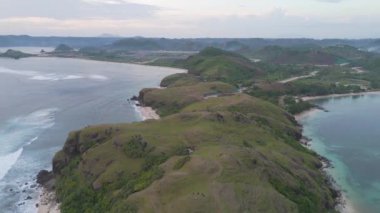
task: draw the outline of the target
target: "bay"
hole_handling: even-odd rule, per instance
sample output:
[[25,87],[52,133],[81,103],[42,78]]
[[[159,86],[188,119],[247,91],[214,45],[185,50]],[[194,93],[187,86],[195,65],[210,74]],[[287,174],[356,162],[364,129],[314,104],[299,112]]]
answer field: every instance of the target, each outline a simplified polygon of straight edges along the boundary
[[327,172],[333,177],[337,184],[342,190],[356,212],[370,213],[380,212],[380,171],[379,167],[380,163],[380,95],[372,94],[358,96],[334,98],[315,101],[316,104],[324,108],[329,112],[316,111],[305,117],[300,121],[304,128],[304,135],[311,139],[311,148],[319,154],[331,160],[333,167],[327,169]]

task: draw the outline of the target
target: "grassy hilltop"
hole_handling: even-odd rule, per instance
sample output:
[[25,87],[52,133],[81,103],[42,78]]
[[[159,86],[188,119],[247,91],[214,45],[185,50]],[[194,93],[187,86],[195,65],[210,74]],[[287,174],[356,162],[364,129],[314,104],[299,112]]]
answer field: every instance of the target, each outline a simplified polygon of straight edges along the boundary
[[189,74],[178,74],[165,78],[160,84],[168,88],[142,90],[139,97],[142,104],[153,107],[162,115],[162,119],[129,124],[107,125],[88,127],[71,133],[61,151],[57,153],[53,161],[53,170],[56,180],[56,192],[61,204],[61,212],[303,212],[335,212],[334,208],[337,194],[329,185],[328,181],[321,171],[322,164],[315,153],[303,147],[299,142],[301,132],[292,115],[274,104],[252,96],[238,92],[236,86],[259,80],[264,77],[262,71],[253,63],[241,56],[215,49],[206,50],[186,60],[185,65],[189,70]]

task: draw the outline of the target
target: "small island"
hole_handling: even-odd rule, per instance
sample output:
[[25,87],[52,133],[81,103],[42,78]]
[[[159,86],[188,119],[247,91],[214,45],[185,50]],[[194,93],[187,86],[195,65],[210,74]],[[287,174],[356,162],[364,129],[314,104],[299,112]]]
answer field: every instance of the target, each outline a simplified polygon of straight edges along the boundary
[[11,58],[15,59],[19,59],[29,57],[36,56],[33,54],[23,53],[25,52],[10,49],[8,50],[4,53],[0,54],[0,57]]

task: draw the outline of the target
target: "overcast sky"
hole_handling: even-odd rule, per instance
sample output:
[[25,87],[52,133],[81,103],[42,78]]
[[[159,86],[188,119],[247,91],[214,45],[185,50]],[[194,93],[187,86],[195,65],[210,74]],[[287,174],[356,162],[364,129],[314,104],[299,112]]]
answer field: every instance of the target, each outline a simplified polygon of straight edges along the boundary
[[58,35],[67,36],[97,36],[105,33],[123,36],[168,37],[175,38],[190,37],[262,37],[266,38],[293,37],[326,38],[380,38],[380,0],[374,0],[0,0],[0,34]]

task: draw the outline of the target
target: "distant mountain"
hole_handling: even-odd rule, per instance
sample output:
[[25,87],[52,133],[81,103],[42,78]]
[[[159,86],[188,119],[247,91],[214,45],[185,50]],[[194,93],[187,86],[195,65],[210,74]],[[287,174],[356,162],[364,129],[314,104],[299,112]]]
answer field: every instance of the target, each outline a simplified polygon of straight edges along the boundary
[[69,45],[73,47],[78,48],[86,46],[103,46],[108,45],[115,41],[119,40],[119,38],[110,38],[88,37],[35,37],[24,35],[19,36],[9,35],[0,36],[0,47],[28,46],[53,47],[57,46],[63,43]]
[[207,47],[214,47],[232,51],[236,51],[249,48],[255,50],[268,46],[294,47],[317,46],[326,47],[324,46],[344,45],[348,45],[359,48],[368,48],[375,45],[372,44],[379,41],[374,39],[349,40],[339,39],[328,39],[320,40],[299,38],[301,39],[273,39],[251,38],[242,39],[240,38],[204,38],[178,39],[156,38],[133,37],[129,38],[120,38],[117,36],[110,34],[103,34],[99,37],[34,37],[26,35],[14,36],[16,35],[8,35],[0,36],[0,47],[23,46],[56,46],[63,43],[75,48],[88,47],[96,47],[107,46],[107,48],[122,50],[164,50],[199,51]]
[[251,55],[253,57],[268,62],[279,64],[319,64],[330,65],[348,62],[353,60],[357,60],[366,57],[370,55],[368,52],[362,51],[357,48],[351,46],[345,45],[334,45],[336,46],[318,47],[292,47],[270,46],[265,47],[257,51],[253,51]]
[[143,38],[130,38],[128,39],[124,39],[117,41],[112,44],[112,48],[117,49],[136,50],[158,50],[163,49],[155,40]]
[[262,60],[268,62],[279,64],[335,64],[339,59],[339,57],[332,54],[321,51],[321,49],[314,49],[292,48],[288,48],[277,46],[270,46],[263,48],[258,51],[254,55],[254,57]]
[[75,49],[65,44],[61,44],[59,45],[55,48],[54,52],[61,53],[71,52],[75,50]]
[[258,38],[246,39],[236,39],[232,38],[228,39],[220,38],[216,39],[212,38],[186,39],[150,38],[135,37],[131,38],[126,38],[116,41],[107,47],[111,49],[130,51],[139,50],[148,50],[152,51],[156,50],[185,51],[199,51],[208,47],[218,48],[230,51],[244,52],[244,50],[252,51],[253,50],[257,50],[267,46],[293,47],[306,48],[325,47],[339,45],[348,45],[359,48],[368,47],[374,40],[365,39],[361,40],[351,40],[329,39],[325,40],[303,39],[262,39]]

